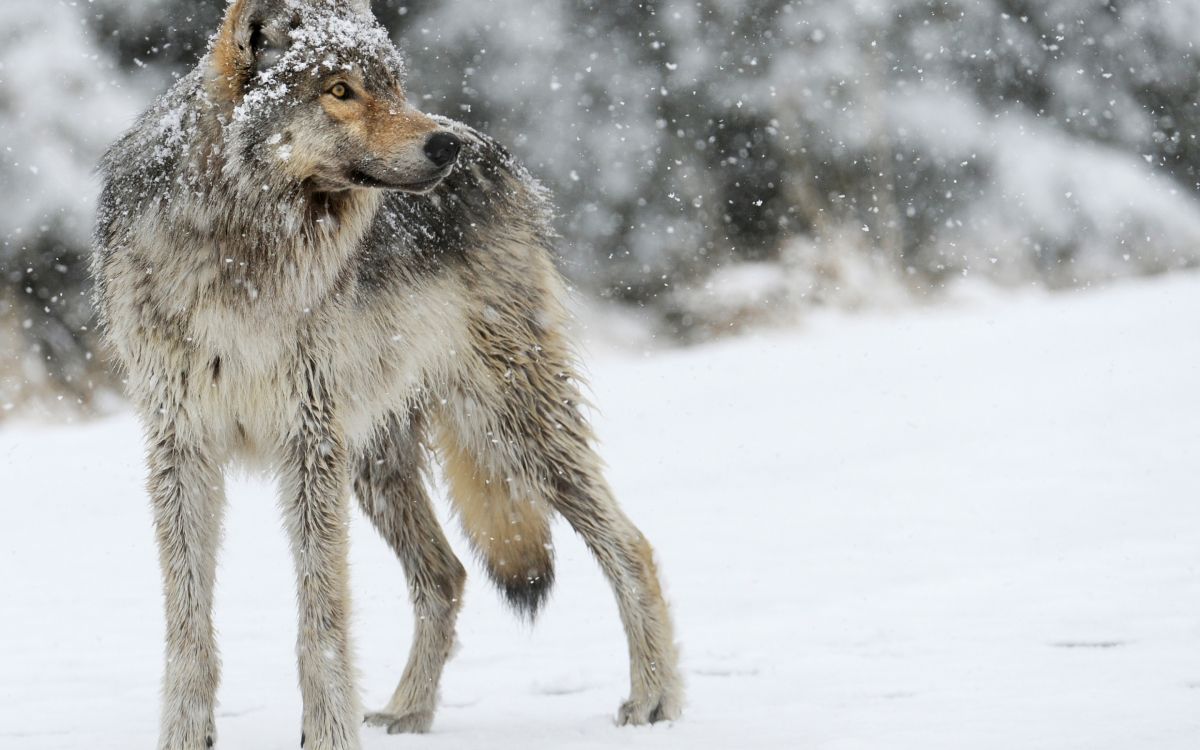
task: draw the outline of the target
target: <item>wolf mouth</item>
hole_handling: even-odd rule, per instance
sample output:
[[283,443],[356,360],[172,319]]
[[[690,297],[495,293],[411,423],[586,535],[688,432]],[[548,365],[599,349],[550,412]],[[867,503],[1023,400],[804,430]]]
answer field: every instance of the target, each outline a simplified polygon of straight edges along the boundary
[[413,182],[401,183],[387,182],[360,170],[355,170],[348,174],[348,181],[359,187],[420,193],[431,189],[449,174],[451,166],[446,167],[441,169],[430,178]]

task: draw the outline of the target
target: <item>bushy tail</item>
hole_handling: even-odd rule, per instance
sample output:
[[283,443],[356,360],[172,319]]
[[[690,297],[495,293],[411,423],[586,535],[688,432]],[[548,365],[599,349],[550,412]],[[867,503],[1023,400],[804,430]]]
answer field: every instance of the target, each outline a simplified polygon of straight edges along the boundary
[[533,619],[549,594],[554,577],[549,508],[537,497],[520,497],[508,478],[494,475],[445,430],[440,430],[438,446],[443,462],[452,505],[473,548],[489,575],[512,607],[523,616]]

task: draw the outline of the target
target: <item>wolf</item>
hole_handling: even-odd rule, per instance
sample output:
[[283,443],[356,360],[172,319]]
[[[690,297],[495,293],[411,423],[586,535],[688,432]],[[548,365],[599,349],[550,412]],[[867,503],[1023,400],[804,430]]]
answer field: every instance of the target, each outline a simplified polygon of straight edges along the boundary
[[196,68],[159,99],[105,155],[92,270],[103,333],[144,427],[151,503],[164,588],[166,635],[159,749],[194,750],[215,745],[214,707],[220,667],[211,614],[227,466],[241,463],[274,475],[294,559],[299,615],[297,654],[303,709],[300,745],[321,750],[357,748],[363,716],[355,683],[348,619],[347,527],[352,498],[401,560],[416,618],[410,656],[390,702],[364,719],[393,733],[429,731],[436,707],[438,683],[451,650],[466,574],[437,521],[424,480],[432,456],[441,460],[453,508],[486,572],[516,611],[531,618],[545,602],[554,577],[549,523],[557,512],[580,534],[611,583],[628,642],[631,687],[616,719],[625,725],[678,718],[684,701],[673,631],[650,544],[618,506],[604,478],[582,407],[581,382],[568,336],[563,282],[556,268],[548,194],[497,142],[463,124],[419,112],[406,96],[404,61],[364,0],[233,0]]

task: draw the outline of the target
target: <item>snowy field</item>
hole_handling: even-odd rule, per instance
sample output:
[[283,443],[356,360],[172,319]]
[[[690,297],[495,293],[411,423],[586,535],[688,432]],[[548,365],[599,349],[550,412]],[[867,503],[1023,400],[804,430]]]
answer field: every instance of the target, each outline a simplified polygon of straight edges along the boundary
[[[591,369],[603,446],[617,494],[658,550],[682,645],[690,706],[681,722],[649,728],[617,728],[611,721],[627,682],[624,643],[612,596],[580,542],[563,526],[558,531],[559,586],[536,629],[514,621],[474,567],[459,630],[461,648],[448,667],[440,713],[430,736],[390,736],[365,728],[365,748],[815,748],[1178,749],[1200,747],[1200,275],[1182,275],[1094,291],[979,299],[925,309],[810,318],[803,328],[644,357],[594,344]],[[119,750],[154,747],[161,636],[159,585],[136,424],[125,414],[80,427],[6,426],[0,430],[4,514],[0,534],[0,748]],[[235,750],[293,749],[299,745],[300,710],[293,655],[294,619],[290,563],[270,486],[240,479],[232,485],[217,611],[225,667],[219,715],[219,747]],[[412,624],[400,569],[366,523],[356,517],[352,543],[357,650],[366,707],[382,705],[402,668]]]

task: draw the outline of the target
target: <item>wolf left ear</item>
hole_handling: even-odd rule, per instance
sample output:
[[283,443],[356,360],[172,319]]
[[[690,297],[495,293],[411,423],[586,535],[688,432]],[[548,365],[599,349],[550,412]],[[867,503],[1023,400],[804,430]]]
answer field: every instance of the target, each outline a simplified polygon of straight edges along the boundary
[[279,22],[290,15],[280,0],[236,0],[229,7],[212,48],[212,62],[214,73],[231,99],[238,100],[246,84],[253,75],[274,65],[287,49],[287,38]]
[[261,72],[275,66],[286,51],[288,45],[272,41],[260,22],[251,22],[251,33],[248,40],[254,71]]

